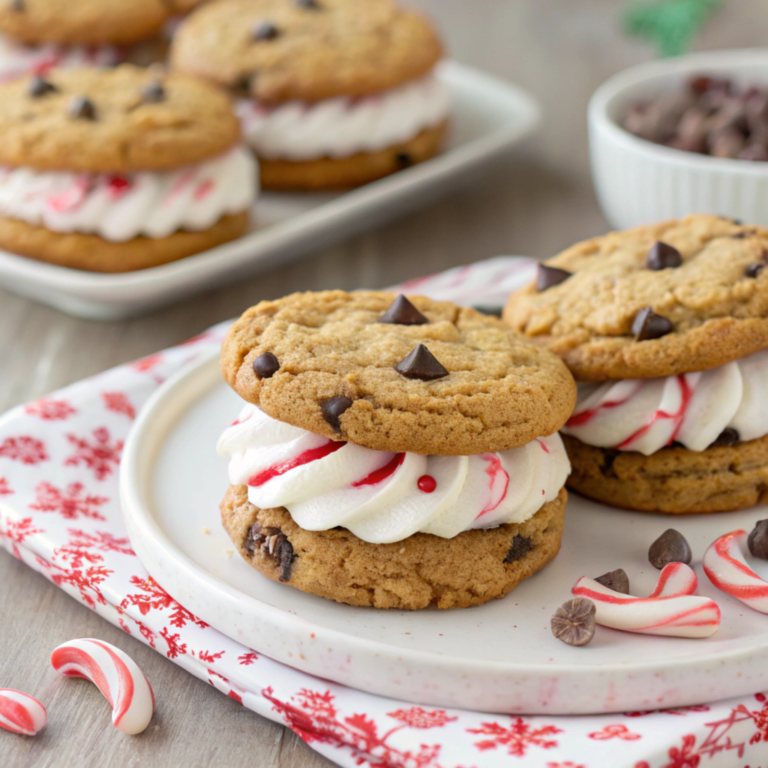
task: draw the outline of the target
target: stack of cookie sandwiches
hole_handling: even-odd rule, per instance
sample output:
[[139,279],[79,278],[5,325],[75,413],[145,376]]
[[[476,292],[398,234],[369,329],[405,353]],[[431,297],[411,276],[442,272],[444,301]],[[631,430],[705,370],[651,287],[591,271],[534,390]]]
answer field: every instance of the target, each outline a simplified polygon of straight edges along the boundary
[[570,468],[558,431],[571,413],[576,395],[574,381],[559,358],[519,337],[497,319],[447,303],[384,292],[329,292],[297,294],[253,306],[232,326],[224,342],[221,361],[224,378],[246,403],[237,420],[221,436],[217,450],[230,458],[230,486],[221,505],[223,524],[244,559],[262,574],[306,592],[353,605],[404,609],[466,607],[504,596],[520,582],[546,565],[559,550],[567,495],[563,487]]
[[436,155],[446,132],[450,104],[447,88],[434,73],[442,54],[442,46],[431,24],[420,14],[399,7],[389,0],[220,0],[196,11],[179,28],[171,49],[171,64],[175,70],[201,76],[227,89],[234,96],[247,139],[261,160],[261,181],[266,189],[316,189],[346,187],[364,184]]
[[768,377],[768,231],[714,216],[700,215],[612,234],[578,244],[540,266],[537,283],[511,297],[503,317],[514,328],[562,357],[580,383],[577,407],[562,431],[573,469],[568,486],[592,498],[624,508],[670,513],[719,512],[745,508],[764,500],[768,486],[768,399],[759,391]]
[[111,0],[0,0],[0,82],[25,74],[43,75],[54,67],[112,66],[131,56],[133,47],[138,44],[156,40],[171,16],[192,10],[202,0],[133,0],[126,2]]
[[247,230],[249,209],[257,194],[256,162],[241,141],[240,126],[227,97],[209,84],[178,74],[164,75],[125,64],[113,69],[54,69],[44,77],[26,76],[0,86],[0,248],[61,266],[104,272],[121,272],[149,267],[188,256],[241,236]]

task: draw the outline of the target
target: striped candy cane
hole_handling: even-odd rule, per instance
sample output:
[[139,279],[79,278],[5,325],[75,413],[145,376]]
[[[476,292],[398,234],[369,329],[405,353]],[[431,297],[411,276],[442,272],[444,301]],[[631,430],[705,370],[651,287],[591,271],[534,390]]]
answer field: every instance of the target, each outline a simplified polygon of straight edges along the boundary
[[45,707],[37,700],[27,694],[11,689],[0,689],[0,727],[15,733],[31,736],[35,735],[47,724],[47,713]]
[[119,649],[103,641],[92,639],[77,639],[61,645],[52,652],[51,661],[54,668],[64,676],[87,678],[96,685],[113,708],[112,721],[117,728],[127,734],[139,734],[149,725],[154,709],[154,696],[150,684],[133,660]]
[[596,622],[603,626],[637,633],[692,638],[705,638],[715,633],[719,627],[721,619],[720,609],[714,601],[709,598],[694,595],[697,585],[696,575],[688,565],[681,563],[670,563],[662,570],[655,588],[648,598],[640,598],[616,592],[587,577],[581,577],[572,590],[572,594],[591,599],[596,605]]
[[717,539],[707,550],[703,559],[704,570],[711,582],[719,589],[734,597],[753,609],[764,614],[768,614],[768,583],[756,574],[746,563],[744,554],[746,550],[748,534],[743,530],[735,530]]

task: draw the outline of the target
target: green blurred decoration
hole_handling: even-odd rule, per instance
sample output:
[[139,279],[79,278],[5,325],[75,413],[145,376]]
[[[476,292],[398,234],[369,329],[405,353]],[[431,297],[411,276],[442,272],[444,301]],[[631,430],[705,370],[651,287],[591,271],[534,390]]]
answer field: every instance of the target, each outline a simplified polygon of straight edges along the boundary
[[724,0],[648,0],[640,2],[633,2],[625,12],[624,23],[627,33],[644,38],[655,45],[660,56],[665,57],[680,55],[688,50],[697,32],[724,4]]

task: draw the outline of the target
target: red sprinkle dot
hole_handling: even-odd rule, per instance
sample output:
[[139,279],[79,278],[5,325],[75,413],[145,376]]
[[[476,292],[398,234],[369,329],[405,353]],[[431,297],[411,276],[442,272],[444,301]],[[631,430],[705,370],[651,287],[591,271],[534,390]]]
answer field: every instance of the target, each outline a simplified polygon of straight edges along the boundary
[[437,482],[432,476],[428,475],[424,475],[419,478],[417,485],[420,490],[425,493],[430,493],[434,492],[437,486]]

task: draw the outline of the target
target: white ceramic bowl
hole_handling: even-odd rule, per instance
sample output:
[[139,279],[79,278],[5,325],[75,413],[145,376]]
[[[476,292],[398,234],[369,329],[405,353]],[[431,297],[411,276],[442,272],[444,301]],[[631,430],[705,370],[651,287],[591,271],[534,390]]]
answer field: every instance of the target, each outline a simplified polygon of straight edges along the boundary
[[606,217],[614,228],[623,229],[695,213],[709,213],[737,218],[749,223],[768,226],[768,162],[755,162],[717,158],[660,146],[633,135],[619,125],[619,120],[629,105],[636,101],[683,89],[691,75],[704,74],[730,78],[737,84],[758,84],[768,86],[768,50],[756,49],[709,52],[647,63],[619,73],[599,87],[590,101],[588,119],[593,179],[600,204]]

